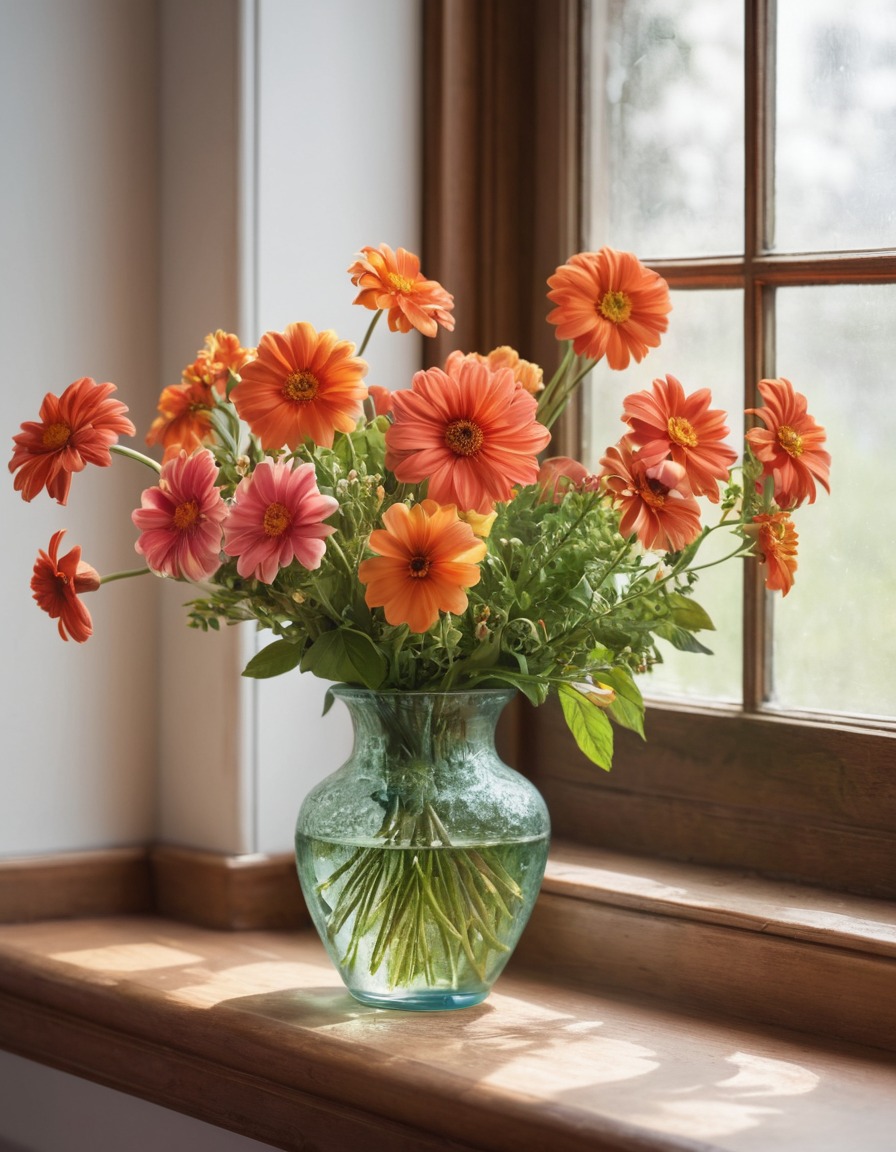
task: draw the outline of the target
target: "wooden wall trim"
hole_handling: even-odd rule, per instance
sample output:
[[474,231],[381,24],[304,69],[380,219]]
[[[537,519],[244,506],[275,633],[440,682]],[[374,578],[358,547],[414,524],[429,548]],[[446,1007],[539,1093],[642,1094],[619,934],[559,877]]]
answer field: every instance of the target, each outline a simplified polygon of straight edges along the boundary
[[46,855],[0,860],[0,923],[20,922],[146,912],[153,908],[152,882],[146,848],[138,847]]
[[180,847],[160,845],[0,860],[0,923],[132,914],[158,911],[175,918],[217,929],[292,928],[310,923],[297,878],[294,858],[291,854],[229,856]]
[[622,851],[754,871],[770,876],[815,884],[828,889],[896,899],[896,776],[896,733],[797,721],[793,718],[649,706],[647,716],[647,742],[617,729],[613,771],[606,773],[589,763],[577,748],[553,700],[539,709],[523,708],[525,769],[547,800],[556,836]]
[[292,854],[230,856],[177,847],[160,845],[152,848],[150,854],[154,883],[156,909],[162,914],[208,927],[222,929],[267,929],[294,928],[310,923],[297,877],[295,859]]

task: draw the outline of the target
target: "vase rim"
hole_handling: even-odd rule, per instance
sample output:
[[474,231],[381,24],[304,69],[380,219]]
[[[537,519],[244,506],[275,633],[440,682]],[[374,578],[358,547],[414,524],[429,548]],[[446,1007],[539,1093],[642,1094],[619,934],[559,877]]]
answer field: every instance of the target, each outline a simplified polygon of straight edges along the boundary
[[495,698],[505,696],[509,699],[516,695],[517,689],[511,686],[496,688],[479,688],[475,687],[445,690],[435,689],[373,689],[347,684],[339,684],[331,687],[330,691],[338,698],[347,697],[363,697],[380,696],[393,698],[426,697],[436,696],[443,697],[466,697],[471,696]]

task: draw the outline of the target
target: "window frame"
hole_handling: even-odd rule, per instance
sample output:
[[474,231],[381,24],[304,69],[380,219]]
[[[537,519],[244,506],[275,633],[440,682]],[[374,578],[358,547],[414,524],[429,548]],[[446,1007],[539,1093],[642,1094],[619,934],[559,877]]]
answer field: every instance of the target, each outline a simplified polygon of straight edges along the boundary
[[[896,777],[888,770],[896,761],[896,730],[885,724],[766,709],[767,595],[756,563],[747,562],[743,633],[764,642],[745,642],[742,707],[649,703],[646,742],[619,731],[613,772],[606,774],[587,764],[572,742],[555,701],[535,711],[521,702],[510,735],[515,762],[539,784],[551,810],[555,835],[610,848],[739,868],[884,898],[896,898]],[[550,369],[559,349],[545,322],[545,280],[555,267],[583,246],[582,159],[586,143],[583,122],[588,0],[427,0],[424,22],[424,254],[431,273],[455,291],[457,324],[453,338],[443,334],[428,350],[435,364],[453,347],[471,349],[510,343]],[[743,257],[650,262],[674,288],[742,288],[744,295],[744,407],[757,403],[756,382],[771,373],[774,360],[773,297],[776,287],[809,284],[896,282],[896,251],[778,254],[767,251],[765,210],[772,177],[772,67],[764,48],[774,20],[774,0],[746,0],[745,232]],[[552,452],[576,456],[581,442],[581,408],[568,412],[555,434]]]

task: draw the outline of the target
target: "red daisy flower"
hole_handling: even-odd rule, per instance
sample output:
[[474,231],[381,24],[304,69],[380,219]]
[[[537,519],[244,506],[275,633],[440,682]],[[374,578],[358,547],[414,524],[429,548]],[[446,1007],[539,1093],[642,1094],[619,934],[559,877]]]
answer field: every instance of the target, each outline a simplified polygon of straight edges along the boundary
[[757,416],[767,427],[747,430],[746,439],[756,458],[763,464],[764,474],[773,478],[776,502],[783,508],[794,508],[806,501],[813,503],[816,497],[816,481],[829,491],[830,454],[822,447],[826,440],[825,431],[807,412],[806,397],[795,391],[788,379],[760,380],[758,387],[765,403],[764,407],[746,409],[747,414]]
[[551,290],[546,295],[556,306],[547,319],[555,326],[558,340],[572,340],[575,353],[597,362],[605,356],[610,369],[625,369],[632,357],[639,363],[650,348],[659,346],[661,334],[668,328],[667,314],[671,309],[668,286],[661,276],[642,265],[635,255],[604,247],[597,252],[580,253],[573,256],[547,280]]
[[245,420],[267,451],[287,447],[294,450],[307,439],[325,447],[332,447],[336,430],[351,433],[362,414],[362,404],[368,392],[362,380],[367,370],[366,362],[353,355],[355,345],[338,339],[333,331],[317,332],[309,323],[291,323],[283,333],[267,332],[260,338],[256,358],[243,367],[240,383],[231,391],[231,399],[240,417]]
[[787,511],[778,511],[772,513],[755,515],[752,522],[758,526],[757,543],[756,547],[761,561],[767,565],[765,584],[769,590],[781,592],[785,597],[794,583],[794,574],[797,568],[798,535]]
[[450,332],[455,327],[451,311],[454,305],[453,298],[438,282],[425,279],[420,272],[420,258],[400,247],[395,252],[385,243],[377,248],[366,246],[348,270],[354,284],[362,289],[353,302],[373,310],[388,310],[388,324],[392,331],[409,332],[413,327],[428,337],[435,337],[439,324]]
[[71,474],[84,469],[88,463],[107,467],[111,462],[110,446],[122,435],[134,436],[136,428],[124,415],[128,410],[122,402],[108,398],[117,389],[113,383],[96,383],[92,378],[81,378],[67,387],[60,397],[48,393],[40,407],[39,421],[22,423],[21,432],[13,437],[15,448],[8,470],[16,473],[14,487],[28,502],[43,488],[62,505],[66,504],[71,482]]
[[93,633],[91,615],[78,597],[82,593],[97,590],[100,586],[100,578],[96,570],[81,560],[81,547],[76,546],[62,557],[58,557],[58,549],[65,532],[61,530],[52,535],[48,552],[41,550],[34,566],[31,586],[33,597],[41,609],[58,622],[59,635],[66,641],[70,638],[79,643],[85,642]]
[[448,374],[437,368],[415,374],[411,389],[398,391],[393,396],[394,423],[386,432],[386,466],[403,482],[417,483],[428,479],[427,495],[439,504],[454,504],[463,511],[490,512],[496,503],[510,500],[514,485],[534,483],[538,473],[537,454],[550,442],[550,432],[536,420],[537,401],[515,381],[512,371],[506,368],[493,372],[485,364],[459,357],[450,364]]
[[699,506],[691,492],[684,467],[669,459],[648,467],[633,451],[632,442],[626,436],[601,459],[601,478],[617,506],[621,509],[620,532],[625,537],[635,535],[644,548],[653,551],[678,551],[694,541],[701,531]]
[[706,495],[712,502],[718,502],[720,498],[718,482],[727,480],[730,467],[737,461],[737,451],[722,442],[729,432],[724,411],[710,408],[711,394],[709,389],[703,389],[686,396],[683,387],[675,377],[668,375],[663,379],[653,380],[653,392],[644,390],[625,397],[622,417],[630,424],[632,441],[639,446],[638,457],[645,465],[651,466],[669,457],[684,466],[694,496]]

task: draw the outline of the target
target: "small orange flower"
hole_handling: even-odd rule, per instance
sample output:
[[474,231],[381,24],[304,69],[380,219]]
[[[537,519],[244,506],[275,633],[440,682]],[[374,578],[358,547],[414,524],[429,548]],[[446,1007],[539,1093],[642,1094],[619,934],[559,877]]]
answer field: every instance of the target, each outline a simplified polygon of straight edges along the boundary
[[369,607],[383,607],[387,622],[393,625],[407,624],[414,633],[425,633],[438,619],[441,611],[462,615],[469,604],[465,589],[478,584],[481,574],[478,565],[486,553],[486,545],[476,538],[470,525],[460,521],[454,506],[441,507],[430,499],[409,508],[403,504],[392,505],[383,515],[384,528],[371,532],[369,544],[377,556],[364,560],[359,567],[359,580],[367,585],[365,600]]
[[79,599],[79,594],[97,590],[100,586],[100,575],[89,565],[81,561],[81,549],[78,545],[62,557],[58,557],[58,549],[65,532],[61,529],[52,536],[48,552],[41,550],[34,566],[31,587],[34,600],[51,618],[57,619],[60,637],[66,641],[70,638],[79,643],[85,642],[93,634],[92,621],[88,611]]
[[160,414],[152,423],[146,437],[147,445],[163,444],[165,451],[165,460],[173,458],[182,450],[191,455],[197,448],[215,442],[211,421],[211,390],[203,381],[168,386],[162,391],[157,407]]
[[602,469],[601,478],[616,504],[621,508],[620,531],[624,537],[635,535],[644,548],[653,551],[678,551],[694,541],[701,531],[699,506],[690,489],[684,467],[670,460],[665,460],[651,467],[645,465],[634,452],[631,439],[627,437],[608,450],[601,461]]
[[776,501],[782,508],[794,508],[806,501],[814,503],[816,495],[816,481],[829,491],[830,454],[822,447],[826,440],[825,431],[808,413],[806,397],[795,391],[789,379],[761,380],[758,387],[765,403],[763,407],[746,409],[747,414],[756,416],[765,423],[766,428],[753,428],[747,431],[746,439],[756,458],[763,464],[764,474],[773,477]]
[[465,511],[490,512],[496,503],[511,499],[514,485],[534,483],[538,470],[537,455],[550,441],[550,432],[536,420],[537,401],[517,384],[509,368],[493,372],[485,365],[461,356],[450,363],[448,373],[436,368],[416,373],[410,390],[398,390],[393,396],[394,423],[386,432],[386,465],[400,481],[414,483],[428,480],[427,496],[441,504],[453,504]]
[[196,360],[185,368],[182,375],[182,382],[186,384],[203,385],[221,395],[225,394],[229,373],[239,374],[242,368],[255,354],[255,350],[241,346],[238,336],[219,329],[205,337],[204,347],[198,352]]
[[321,446],[332,447],[336,431],[352,432],[362,414],[362,404],[368,392],[362,380],[367,370],[366,362],[354,356],[354,344],[338,340],[335,333],[329,330],[318,333],[308,322],[289,324],[284,332],[267,332],[261,338],[256,357],[243,368],[240,382],[231,392],[231,399],[240,417],[246,421],[265,449],[296,448],[308,439]]
[[509,346],[499,346],[484,356],[479,353],[464,353],[457,351],[450,353],[446,362],[445,370],[450,374],[450,366],[459,359],[471,359],[484,364],[493,371],[503,368],[510,368],[517,383],[532,395],[536,394],[544,389],[542,368],[534,363],[521,359],[516,350]]
[[353,302],[372,310],[388,310],[388,323],[391,330],[406,333],[413,328],[430,337],[435,337],[439,325],[452,332],[455,320],[451,314],[454,305],[453,298],[438,282],[426,279],[421,275],[419,258],[401,247],[394,252],[386,243],[377,248],[366,246],[348,270],[354,284],[362,290]]
[[639,363],[650,348],[659,346],[661,334],[668,328],[667,315],[671,309],[667,283],[657,273],[648,269],[631,253],[621,252],[605,247],[596,252],[579,253],[573,256],[547,280],[551,289],[546,296],[556,305],[547,320],[555,326],[558,340],[572,340],[575,353],[597,362],[605,356],[610,369],[625,369],[632,357]]
[[372,384],[368,386],[368,394],[374,405],[374,411],[377,416],[390,414],[392,410],[392,390],[381,385]]
[[720,500],[718,481],[727,481],[730,468],[737,459],[737,452],[722,441],[729,432],[724,411],[710,408],[711,394],[709,389],[702,389],[686,396],[683,387],[675,377],[668,375],[663,379],[654,379],[652,392],[645,390],[630,395],[624,399],[623,418],[630,424],[632,441],[639,446],[638,456],[648,467],[668,457],[684,466],[693,492],[696,496],[705,495],[714,503]]
[[757,550],[761,561],[767,565],[766,588],[773,591],[780,591],[785,597],[794,584],[794,574],[797,568],[798,534],[792,522],[788,511],[778,511],[772,513],[755,515],[752,522],[758,526]]
[[45,396],[39,412],[39,420],[22,423],[20,432],[13,437],[14,451],[9,464],[9,472],[18,472],[14,480],[14,490],[22,492],[23,499],[30,502],[45,486],[49,495],[62,505],[66,504],[71,482],[71,473],[83,470],[88,463],[106,467],[111,464],[110,447],[116,443],[120,435],[134,436],[136,430],[132,422],[123,415],[129,410],[122,402],[110,398],[116,387],[113,383],[97,383],[91,378],[81,378],[67,387],[59,397],[51,393]]

